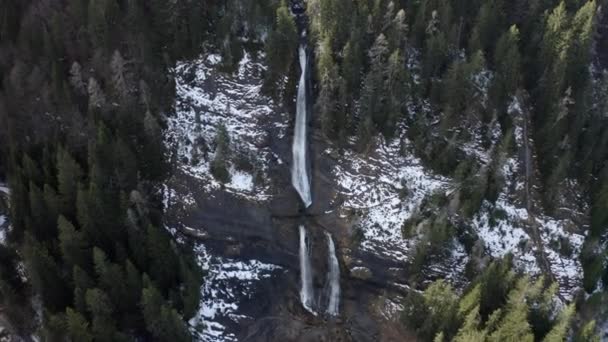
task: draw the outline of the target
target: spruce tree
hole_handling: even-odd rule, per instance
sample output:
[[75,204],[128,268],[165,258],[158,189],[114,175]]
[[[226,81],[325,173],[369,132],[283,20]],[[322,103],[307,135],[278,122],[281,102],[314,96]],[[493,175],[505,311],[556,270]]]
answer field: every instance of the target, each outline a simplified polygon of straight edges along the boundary
[[210,166],[210,170],[213,176],[219,181],[223,183],[228,183],[232,180],[228,169],[228,160],[231,154],[230,145],[230,138],[227,131],[225,125],[221,124],[218,127],[216,135],[215,142],[216,147],[215,154]]
[[76,230],[72,223],[67,220],[64,216],[59,216],[58,222],[59,236],[59,243],[63,259],[68,268],[70,269],[74,266],[86,267],[88,263],[90,251],[88,248],[87,241],[82,232]]
[[519,50],[519,30],[514,24],[510,29],[501,36],[497,43],[494,55],[494,60],[496,71],[496,79],[491,90],[496,102],[500,108],[505,106],[509,97],[514,95],[516,90],[520,87],[521,77],[521,56]]
[[67,334],[72,341],[92,342],[94,340],[94,336],[90,330],[89,323],[83,315],[76,311],[71,308],[67,308],[66,312]]
[[296,53],[297,42],[298,38],[297,29],[294,21],[284,0],[276,12],[276,24],[274,30],[270,33],[266,47],[267,64],[269,69],[266,81],[266,86],[271,92],[276,94],[279,79],[286,76],[291,66],[294,54]]
[[338,84],[338,71],[333,59],[333,55],[331,41],[331,35],[328,34],[317,49],[318,60],[317,67],[317,77],[319,81],[319,95],[317,99],[316,108],[320,116],[323,130],[326,136],[332,138],[337,138],[337,131],[343,129],[343,127],[337,127],[336,112],[337,106],[335,101]]

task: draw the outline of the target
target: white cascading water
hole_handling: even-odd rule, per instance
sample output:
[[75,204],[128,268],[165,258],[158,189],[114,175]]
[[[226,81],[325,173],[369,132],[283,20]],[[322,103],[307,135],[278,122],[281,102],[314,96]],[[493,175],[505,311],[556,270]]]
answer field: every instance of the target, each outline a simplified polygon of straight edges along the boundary
[[335,247],[333,240],[330,234],[326,232],[326,236],[328,241],[328,255],[329,273],[328,277],[329,285],[329,292],[328,296],[329,300],[327,309],[326,311],[328,315],[332,316],[336,316],[339,314],[340,292],[340,270]]
[[299,226],[300,240],[300,249],[299,253],[300,259],[301,283],[302,281],[301,287],[300,296],[302,304],[308,311],[315,313],[313,306],[313,297],[312,274],[310,260],[309,249],[307,241],[307,233],[306,228],[302,225]]
[[307,150],[307,117],[306,80],[307,58],[305,49],[302,44],[299,49],[299,57],[301,68],[301,74],[298,87],[295,129],[292,149],[293,153],[292,178],[292,183],[294,187],[299,194],[305,206],[309,207],[312,203],[306,160]]

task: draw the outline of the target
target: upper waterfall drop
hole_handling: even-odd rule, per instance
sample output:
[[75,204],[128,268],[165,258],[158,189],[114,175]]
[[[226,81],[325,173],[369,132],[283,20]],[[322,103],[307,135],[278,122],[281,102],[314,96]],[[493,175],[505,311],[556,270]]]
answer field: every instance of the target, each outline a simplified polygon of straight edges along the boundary
[[329,285],[329,292],[328,296],[329,300],[327,309],[326,311],[328,315],[333,316],[338,316],[339,312],[340,296],[340,271],[338,259],[337,260],[335,245],[332,238],[330,233],[325,232],[328,242],[328,253],[329,273],[328,277]]
[[312,204],[307,164],[307,103],[306,88],[307,56],[305,46],[300,45],[299,50],[299,58],[301,69],[301,74],[298,87],[297,98],[296,117],[292,150],[293,154],[292,175],[292,184],[300,196],[306,208]]

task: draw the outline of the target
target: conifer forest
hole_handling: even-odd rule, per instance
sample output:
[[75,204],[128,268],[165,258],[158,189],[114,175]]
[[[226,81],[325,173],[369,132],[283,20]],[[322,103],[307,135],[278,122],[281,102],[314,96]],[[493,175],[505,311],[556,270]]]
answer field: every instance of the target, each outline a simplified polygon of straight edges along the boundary
[[593,342],[608,341],[608,0],[0,0],[0,341],[158,341],[177,342],[272,341]]

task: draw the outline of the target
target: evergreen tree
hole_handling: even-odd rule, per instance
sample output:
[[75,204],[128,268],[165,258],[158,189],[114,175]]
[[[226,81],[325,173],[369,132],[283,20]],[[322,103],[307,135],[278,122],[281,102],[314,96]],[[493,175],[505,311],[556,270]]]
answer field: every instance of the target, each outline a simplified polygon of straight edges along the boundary
[[50,310],[54,312],[61,311],[69,301],[70,293],[66,281],[62,278],[60,269],[46,247],[39,243],[30,236],[26,236],[26,243],[24,253],[24,260],[28,272],[31,276],[30,280],[35,291],[40,294],[43,304]]
[[96,340],[105,341],[114,341],[118,338],[114,320],[112,316],[114,311],[111,300],[102,290],[96,288],[87,290],[85,295],[87,307],[92,316],[92,331],[94,334]]
[[359,142],[362,147],[369,145],[369,137],[367,137],[370,127],[364,126],[372,123],[382,131],[387,123],[387,110],[386,112],[387,99],[384,90],[386,75],[385,67],[389,56],[388,43],[384,34],[380,34],[377,38],[369,52],[370,70],[365,79],[361,96],[359,126]]
[[167,306],[158,290],[152,287],[145,287],[142,292],[142,309],[147,329],[157,341],[190,341],[191,337],[176,311],[171,309]]
[[75,227],[63,216],[59,216],[58,222],[59,234],[59,243],[64,262],[71,270],[73,266],[79,266],[83,267],[87,265],[88,256],[90,252],[88,248],[86,240],[82,232],[76,231]]
[[91,331],[90,332],[89,324],[83,315],[79,313],[71,308],[66,308],[67,334],[73,342],[74,341],[92,342],[95,339]]
[[61,213],[69,217],[75,217],[76,202],[78,191],[77,187],[81,178],[82,170],[78,163],[77,163],[65,149],[59,147],[57,154],[57,179],[60,209]]
[[575,312],[575,307],[571,304],[561,311],[558,317],[556,325],[553,328],[545,337],[542,341],[549,342],[557,342],[566,340],[568,336],[568,331],[570,327],[571,321]]
[[403,113],[404,103],[407,98],[408,91],[407,86],[407,74],[404,66],[405,62],[399,50],[395,50],[389,58],[387,68],[385,86],[385,91],[389,96],[387,105],[388,115],[382,132],[387,140],[390,140],[394,135],[398,121]]
[[513,96],[520,85],[521,77],[521,57],[519,51],[519,31],[516,26],[512,26],[509,30],[502,35],[497,44],[494,54],[494,62],[496,66],[496,80],[493,84],[492,92],[499,107],[505,106],[509,96]]
[[343,127],[337,127],[337,117],[336,94],[338,86],[338,69],[334,62],[330,35],[326,35],[326,37],[321,43],[317,50],[319,60],[317,64],[317,75],[319,82],[319,94],[316,105],[317,111],[320,116],[323,130],[326,136],[332,138],[336,138],[338,130],[343,129]]
[[210,166],[212,175],[218,180],[223,183],[228,183],[232,180],[228,169],[228,160],[231,154],[230,147],[230,139],[226,128],[222,123],[218,127],[215,140],[216,148],[215,154]]
[[273,93],[277,90],[279,79],[287,74],[291,66],[293,58],[291,58],[296,51],[298,36],[297,29],[294,21],[285,2],[283,2],[276,12],[276,25],[274,29],[270,34],[266,46],[267,63],[269,68],[266,83],[267,88]]

